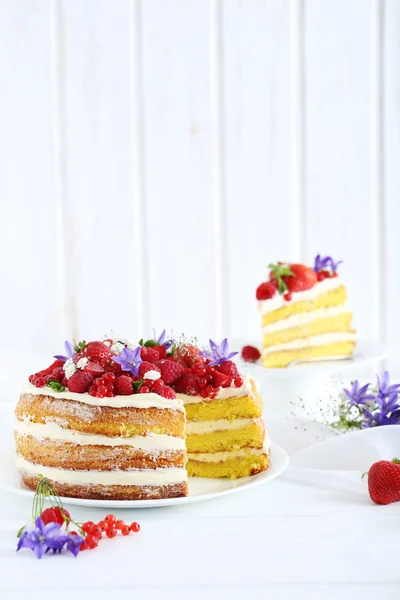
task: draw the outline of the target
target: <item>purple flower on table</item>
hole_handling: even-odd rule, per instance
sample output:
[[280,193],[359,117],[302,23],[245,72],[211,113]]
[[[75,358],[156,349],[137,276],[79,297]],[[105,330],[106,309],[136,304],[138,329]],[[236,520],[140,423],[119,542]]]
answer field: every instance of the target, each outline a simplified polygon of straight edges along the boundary
[[385,410],[376,412],[372,412],[363,407],[362,411],[364,416],[364,420],[362,423],[362,428],[366,428],[378,426],[392,425],[396,425],[400,423],[400,410],[399,408],[393,412],[386,412]]
[[209,340],[211,351],[205,351],[199,353],[205,358],[211,359],[210,366],[214,366],[219,365],[229,360],[234,356],[238,354],[238,352],[233,352],[229,353],[229,347],[228,343],[227,338],[222,340],[220,345],[216,344],[213,340]]
[[395,384],[389,385],[390,381],[390,376],[388,370],[383,373],[382,381],[378,375],[377,376],[378,398],[384,398],[396,394],[396,396],[399,394],[400,384]]
[[61,355],[54,355],[54,359],[55,358],[59,360],[63,360],[65,363],[68,359],[72,359],[75,355],[74,345],[70,342],[67,339],[64,344],[65,346],[67,356]]
[[370,384],[366,384],[360,388],[358,380],[355,380],[352,386],[351,390],[346,389],[344,388],[343,390],[350,401],[351,404],[355,405],[366,404],[368,400],[373,400],[376,398],[372,394],[368,394],[368,388]]
[[173,343],[173,339],[167,340],[166,339],[166,330],[164,329],[158,338],[156,334],[155,329],[153,329],[154,341],[156,341],[158,346],[164,346],[167,350],[171,347]]
[[338,267],[344,261],[335,262],[332,257],[329,256],[323,257],[319,254],[315,257],[313,270],[316,272],[323,270],[331,269],[332,273],[336,272]]
[[128,371],[132,372],[135,376],[139,376],[139,365],[143,362],[141,356],[140,357],[141,346],[138,346],[135,350],[131,350],[126,347],[123,348],[120,356],[112,356],[113,360],[120,365],[123,371]]
[[70,552],[76,557],[78,554],[80,550],[80,546],[81,544],[84,540],[84,538],[78,535],[75,535],[69,534],[68,539],[66,543],[66,549]]
[[44,554],[50,550],[57,551],[61,551],[65,544],[68,540],[70,536],[63,534],[60,535],[61,524],[52,522],[45,525],[40,516],[35,519],[35,527],[31,528],[26,528],[23,532],[19,540],[17,547],[17,552],[22,548],[27,548],[33,550],[35,553],[36,557],[40,559]]

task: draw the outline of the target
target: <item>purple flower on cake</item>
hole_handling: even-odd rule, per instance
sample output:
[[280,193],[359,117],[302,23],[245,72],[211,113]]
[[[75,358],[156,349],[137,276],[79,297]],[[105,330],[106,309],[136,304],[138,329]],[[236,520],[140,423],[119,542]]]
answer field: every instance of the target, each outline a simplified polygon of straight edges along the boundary
[[35,527],[31,528],[25,528],[19,540],[17,547],[17,552],[22,548],[27,548],[33,550],[37,558],[41,558],[44,554],[50,550],[57,551],[61,551],[65,544],[69,540],[69,536],[62,533],[60,536],[60,531],[61,525],[58,523],[48,523],[46,526],[40,516],[38,516],[35,521]]
[[328,256],[324,257],[318,254],[315,258],[313,270],[316,272],[323,270],[327,270],[331,269],[332,273],[336,272],[338,267],[344,261],[335,262],[332,257]]
[[67,355],[66,356],[62,355],[54,355],[54,359],[55,358],[59,360],[63,360],[65,363],[68,359],[72,359],[74,357],[75,353],[74,347],[72,343],[67,340],[64,343]]
[[229,348],[227,338],[222,340],[220,345],[216,344],[213,340],[209,340],[211,351],[205,351],[199,353],[205,358],[211,359],[210,366],[214,366],[219,365],[229,360],[233,357],[239,353],[237,352],[233,352],[229,353]]
[[140,357],[141,348],[139,345],[135,350],[131,350],[125,347],[123,348],[120,356],[112,356],[113,360],[120,365],[123,371],[128,371],[132,372],[135,376],[139,376],[139,365],[143,362],[141,356]]
[[153,329],[154,341],[156,341],[158,346],[165,346],[166,349],[168,349],[172,346],[173,342],[172,338],[171,340],[166,340],[166,330],[164,329],[158,339],[156,334],[155,329]]
[[371,394],[366,393],[370,384],[366,384],[360,388],[358,380],[355,380],[352,386],[351,390],[343,389],[351,404],[356,405],[365,404],[369,400],[373,400],[376,398]]
[[385,398],[394,394],[399,394],[400,384],[389,385],[390,381],[390,376],[388,371],[385,371],[383,375],[381,380],[377,374],[378,397],[381,398]]

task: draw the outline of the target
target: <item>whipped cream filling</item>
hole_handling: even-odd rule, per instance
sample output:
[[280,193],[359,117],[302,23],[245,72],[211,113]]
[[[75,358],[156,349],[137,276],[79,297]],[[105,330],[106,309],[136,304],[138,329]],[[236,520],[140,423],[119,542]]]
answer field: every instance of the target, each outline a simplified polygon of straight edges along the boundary
[[60,392],[56,392],[46,386],[39,388],[30,383],[25,383],[21,391],[22,394],[43,395],[59,399],[72,400],[93,406],[119,408],[136,408],[140,409],[153,408],[176,410],[184,411],[183,402],[179,399],[167,399],[154,393],[125,395],[118,395],[110,398],[106,397],[102,398],[93,397],[86,393],[81,394],[68,391]]
[[183,401],[184,405],[201,403],[202,402],[208,402],[214,400],[219,400],[234,397],[249,396],[253,395],[251,383],[251,378],[247,375],[241,375],[243,382],[242,386],[238,387],[233,386],[226,388],[220,388],[217,393],[215,398],[202,398],[199,394],[198,396],[194,396],[178,393],[176,397]]
[[227,460],[248,456],[257,455],[268,454],[270,447],[270,441],[268,436],[266,436],[263,447],[261,448],[243,448],[239,450],[231,451],[227,451],[212,453],[188,453],[188,459],[200,462],[223,462]]
[[286,301],[283,296],[277,292],[272,298],[265,300],[258,301],[258,306],[261,317],[262,316],[279,309],[285,306],[289,306],[298,302],[314,300],[319,296],[327,293],[343,286],[343,280],[339,277],[331,277],[317,282],[311,289],[292,293],[292,297],[290,301]]
[[169,468],[126,470],[100,471],[72,470],[50,467],[32,463],[17,454],[16,459],[17,468],[21,471],[33,475],[41,475],[46,478],[61,483],[77,484],[86,485],[90,484],[97,485],[158,485],[179,483],[187,481],[187,473],[185,469],[173,467]]
[[354,342],[356,340],[356,336],[355,332],[333,332],[305,338],[300,338],[278,345],[265,347],[263,350],[263,356],[267,355],[271,353],[289,350],[302,349],[317,346],[323,346],[335,343],[346,342],[350,341]]
[[321,319],[331,318],[350,311],[345,304],[341,304],[341,305],[318,309],[313,311],[305,312],[294,314],[285,319],[281,319],[275,322],[267,324],[263,328],[263,333],[267,334],[301,326]]
[[111,437],[102,435],[85,433],[65,428],[53,422],[45,423],[33,423],[28,417],[23,420],[17,420],[14,427],[14,431],[19,435],[30,435],[37,439],[48,439],[52,441],[57,441],[68,442],[80,445],[124,446],[128,446],[147,451],[166,450],[185,450],[185,439],[164,434],[149,433],[146,435],[138,435],[130,437]]
[[193,421],[187,422],[186,429],[187,436],[188,435],[208,434],[216,431],[233,430],[241,428],[253,423],[259,423],[263,420],[259,419],[244,418],[242,419],[237,419],[231,420],[227,419],[223,419],[211,421]]

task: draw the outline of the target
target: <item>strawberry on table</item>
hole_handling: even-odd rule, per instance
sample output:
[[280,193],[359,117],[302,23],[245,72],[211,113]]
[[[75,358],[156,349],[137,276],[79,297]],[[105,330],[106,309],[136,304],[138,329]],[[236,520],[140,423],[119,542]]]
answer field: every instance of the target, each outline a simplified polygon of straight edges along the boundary
[[371,466],[368,472],[368,487],[371,500],[376,503],[385,505],[400,500],[400,461],[395,457],[392,461],[382,460],[375,463]]

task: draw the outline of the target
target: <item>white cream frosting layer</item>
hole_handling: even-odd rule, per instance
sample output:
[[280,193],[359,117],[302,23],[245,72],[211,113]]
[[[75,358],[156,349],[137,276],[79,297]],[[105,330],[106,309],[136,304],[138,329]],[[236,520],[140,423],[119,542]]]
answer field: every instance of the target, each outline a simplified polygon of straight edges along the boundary
[[39,439],[47,438],[53,441],[71,442],[80,445],[126,446],[130,446],[138,449],[147,451],[164,450],[185,450],[185,439],[163,434],[158,434],[150,433],[144,436],[140,435],[129,437],[110,437],[101,435],[84,433],[74,430],[64,428],[57,424],[50,422],[45,424],[41,423],[33,423],[27,418],[23,421],[17,420],[14,427],[14,431],[20,435],[29,435]]
[[354,341],[356,340],[356,334],[352,332],[335,332],[333,333],[328,333],[306,338],[299,338],[283,344],[265,347],[263,351],[263,355],[267,355],[271,353],[289,350],[302,349],[317,346],[323,346],[335,343]]
[[236,387],[220,388],[216,395],[216,397],[212,399],[210,398],[202,398],[200,395],[196,396],[192,396],[184,394],[177,393],[177,397],[183,401],[184,405],[193,404],[215,400],[219,400],[234,397],[238,397],[252,395],[251,378],[247,375],[242,375],[241,373],[240,377],[244,380],[242,386]]
[[262,300],[258,302],[259,311],[261,316],[269,313],[281,308],[298,302],[314,300],[319,296],[334,290],[342,286],[343,282],[340,277],[330,277],[316,283],[311,289],[299,292],[293,292],[292,297],[290,301],[286,301],[283,296],[277,292],[272,298],[266,300]]
[[212,453],[188,453],[188,459],[200,462],[223,462],[227,460],[238,458],[251,455],[260,455],[268,453],[270,448],[270,439],[266,436],[263,448],[255,449],[257,448],[243,448],[239,450],[232,451],[228,451]]
[[322,319],[331,318],[343,313],[350,312],[345,304],[342,305],[319,309],[312,311],[293,314],[287,318],[268,324],[263,327],[263,332],[266,334],[297,327]]
[[185,411],[182,401],[178,399],[166,399],[154,393],[125,395],[118,395],[110,398],[106,397],[102,398],[92,397],[87,393],[81,394],[68,391],[60,392],[56,392],[46,386],[39,388],[30,383],[25,383],[20,393],[27,394],[44,395],[60,399],[78,401],[92,406],[120,408],[136,408],[140,409],[149,408],[156,408]]
[[253,423],[258,423],[262,420],[260,419],[243,418],[245,419],[235,419],[233,420],[223,419],[211,421],[193,421],[187,422],[186,429],[187,435],[208,434],[216,431],[233,430],[241,428]]
[[36,475],[40,474],[44,477],[60,483],[78,484],[85,485],[91,484],[98,485],[137,485],[141,486],[150,485],[161,485],[179,483],[187,481],[187,471],[183,468],[169,468],[126,470],[101,471],[73,470],[55,468],[32,463],[28,461],[19,455],[16,455],[16,464],[18,469],[29,474]]

